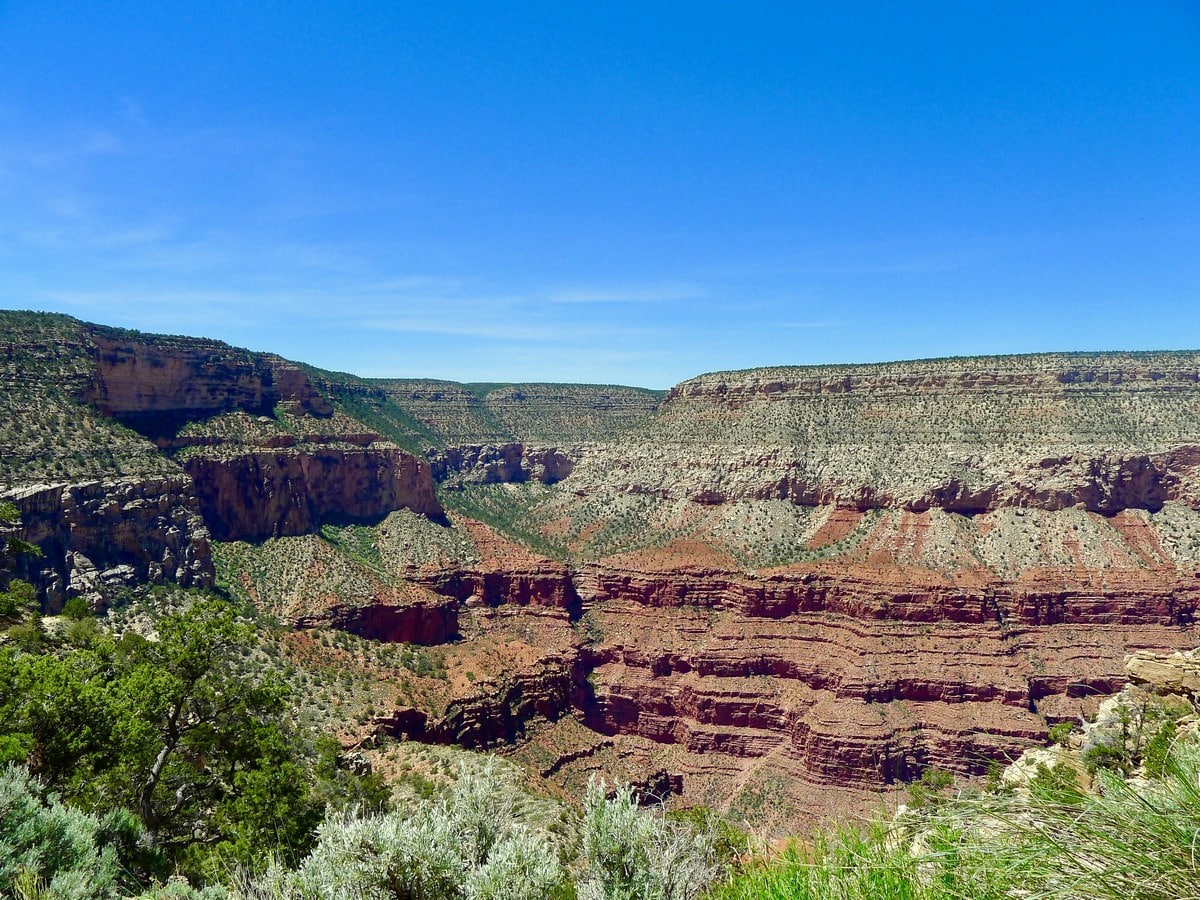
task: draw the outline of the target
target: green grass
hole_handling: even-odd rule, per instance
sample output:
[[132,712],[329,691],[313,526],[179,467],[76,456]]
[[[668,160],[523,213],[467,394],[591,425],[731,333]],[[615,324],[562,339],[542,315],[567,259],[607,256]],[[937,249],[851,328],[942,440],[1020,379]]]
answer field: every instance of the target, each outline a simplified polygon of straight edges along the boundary
[[569,558],[568,549],[562,542],[546,535],[540,529],[536,509],[549,493],[549,489],[537,484],[492,484],[488,485],[471,485],[460,490],[439,490],[439,499],[445,507],[491,526],[502,534],[515,539],[530,549],[553,559],[564,560]]
[[791,848],[769,863],[753,866],[710,895],[713,900],[862,900],[941,900],[945,898],[1000,898],[1014,896],[1007,891],[1014,885],[973,848],[965,846],[961,834],[948,824],[940,823],[927,834],[928,853],[916,854],[902,843],[905,836],[881,821],[863,830],[845,826],[818,835],[809,846]]

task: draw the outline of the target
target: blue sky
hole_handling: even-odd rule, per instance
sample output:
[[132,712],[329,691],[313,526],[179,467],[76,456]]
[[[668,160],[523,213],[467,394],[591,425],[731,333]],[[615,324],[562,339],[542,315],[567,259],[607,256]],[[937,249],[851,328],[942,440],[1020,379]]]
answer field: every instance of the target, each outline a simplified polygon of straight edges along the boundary
[[143,330],[205,335],[358,374],[501,380],[620,382],[662,387],[703,371],[754,366],[1049,350],[1200,348],[1200,2],[1127,3],[358,3],[0,3],[0,307],[48,309]]

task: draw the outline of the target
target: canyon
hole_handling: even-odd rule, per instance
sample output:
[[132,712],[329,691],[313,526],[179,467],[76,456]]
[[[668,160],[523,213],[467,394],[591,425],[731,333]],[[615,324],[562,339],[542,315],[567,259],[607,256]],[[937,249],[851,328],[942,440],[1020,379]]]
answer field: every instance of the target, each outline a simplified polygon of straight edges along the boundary
[[[465,385],[427,380],[361,379],[202,339],[146,335],[35,313],[0,313],[0,495],[22,514],[10,531],[43,553],[3,560],[4,572],[37,585],[47,614],[79,595],[99,611],[153,584],[223,590],[281,624],[281,652],[290,665],[352,670],[373,691],[370,712],[329,726],[368,757],[391,739],[447,743],[506,753],[545,779],[576,788],[596,771],[785,828],[837,812],[866,812],[931,766],[973,777],[1045,740],[1050,725],[1086,716],[1125,683],[1126,654],[1190,649],[1200,641],[1200,353],[1057,354],[755,370],[704,375],[662,392],[588,385]],[[357,641],[355,654],[317,638],[332,632]]]

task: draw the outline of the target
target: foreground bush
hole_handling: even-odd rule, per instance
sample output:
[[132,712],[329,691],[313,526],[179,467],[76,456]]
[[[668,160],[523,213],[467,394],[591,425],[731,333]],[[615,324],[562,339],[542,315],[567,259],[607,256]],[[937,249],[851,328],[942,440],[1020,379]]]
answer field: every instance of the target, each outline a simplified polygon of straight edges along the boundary
[[595,780],[589,785],[581,827],[580,857],[570,869],[564,861],[565,851],[549,835],[520,821],[513,803],[517,793],[494,758],[479,772],[464,771],[444,798],[418,805],[415,809],[359,818],[343,816],[327,820],[320,829],[316,847],[296,870],[275,864],[261,877],[244,879],[238,890],[252,900],[305,900],[319,898],[338,900],[607,900],[696,900],[719,872],[712,831],[698,831],[686,822],[673,821],[657,810],[642,810],[628,786],[607,797],[603,783]]
[[1176,900],[1200,895],[1200,747],[1191,742],[1177,746],[1164,763],[1162,779],[1128,782],[1115,772],[1100,773],[1097,793],[1086,793],[1064,772],[1043,772],[1027,792],[972,796],[890,821],[878,821],[864,829],[842,829],[817,835],[809,844],[750,867],[710,895],[713,900],[862,900],[875,897],[893,900],[1051,900]]
[[714,900],[864,900],[966,900],[998,900],[1022,895],[1011,892],[1014,884],[1002,867],[990,865],[986,847],[972,847],[952,821],[933,822],[914,848],[910,831],[879,821],[863,829],[846,827],[819,834],[805,848],[793,847],[774,860],[750,867],[711,895]]
[[589,784],[585,801],[582,841],[584,866],[579,889],[580,900],[689,900],[699,896],[719,872],[715,835],[711,830],[697,831],[682,820],[671,820],[657,811],[641,811],[629,786],[618,788],[612,797],[607,797],[604,783],[594,778]]
[[100,820],[79,810],[65,806],[54,796],[47,795],[43,787],[23,767],[8,766],[0,774],[0,896],[41,895],[69,900],[120,896],[122,867],[116,849],[119,838],[130,828],[129,817],[117,813]]
[[556,846],[546,836],[518,822],[513,805],[513,792],[493,759],[481,772],[464,772],[445,798],[409,809],[363,818],[342,816],[329,819],[319,828],[317,846],[296,870],[275,864],[261,878],[245,880],[240,889],[245,896],[259,900],[298,900],[302,898],[430,900],[566,900],[574,895]]

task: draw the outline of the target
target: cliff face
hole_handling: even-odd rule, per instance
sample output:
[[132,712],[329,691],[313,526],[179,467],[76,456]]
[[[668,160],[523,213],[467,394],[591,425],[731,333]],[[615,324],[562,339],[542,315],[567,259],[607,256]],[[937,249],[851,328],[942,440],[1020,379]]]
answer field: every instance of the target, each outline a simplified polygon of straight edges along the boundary
[[401,507],[440,517],[428,463],[387,443],[357,421],[334,409],[302,369],[274,356],[252,353],[209,340],[143,335],[32,313],[4,313],[6,366],[0,371],[6,425],[0,432],[5,458],[0,470],[0,493],[12,498],[23,515],[19,537],[41,547],[45,561],[21,560],[22,571],[43,589],[48,608],[55,609],[70,595],[83,595],[99,605],[123,587],[165,580],[204,586],[214,583],[208,543],[210,531],[222,540],[303,534],[330,520],[375,520]]
[[915,511],[934,509],[971,514],[1011,507],[1059,510],[1080,506],[1092,512],[1115,513],[1125,509],[1158,509],[1175,500],[1200,508],[1200,444],[1188,444],[1152,453],[1133,453],[1096,449],[1088,452],[1048,446],[1043,453],[1006,454],[957,446],[901,445],[878,449],[848,445],[821,450],[772,447],[674,445],[666,455],[662,446],[645,443],[622,452],[608,446],[580,455],[573,487],[591,491],[613,489],[621,492],[713,504],[742,500],[785,500],[801,506],[841,506],[859,509],[900,508]]
[[779,498],[797,503],[977,512],[1011,506],[1063,509],[1080,503],[1094,511],[1115,512],[1128,507],[1154,509],[1173,499],[1194,504],[1200,495],[1200,354],[1053,355],[924,361],[866,366],[775,369],[705,375],[672,388],[651,423],[620,448],[605,448],[576,462],[576,489],[611,485],[627,491],[711,502]]
[[449,485],[508,483],[534,481],[549,485],[562,480],[571,474],[575,466],[568,452],[557,448],[537,448],[518,443],[509,443],[498,445],[469,445],[452,447],[429,453],[433,478],[440,483]]
[[18,561],[54,610],[75,593],[100,604],[126,586],[165,581],[212,585],[215,558],[231,588],[292,625],[297,644],[319,644],[307,632],[334,627],[369,639],[358,660],[396,690],[363,732],[504,749],[574,786],[596,771],[680,790],[697,802],[737,806],[765,796],[798,818],[865,806],[930,765],[972,774],[1045,738],[1048,725],[1086,713],[1123,683],[1123,655],[1196,646],[1200,582],[1200,354],[1058,355],[718,373],[683,382],[667,395],[598,385],[484,385],[358,379],[315,371],[210,341],[137,335],[58,318],[0,313],[0,400],[10,423],[0,434],[0,492],[22,511],[21,537],[42,546],[46,558]]
[[82,596],[97,606],[123,588],[172,580],[184,586],[211,587],[214,575],[207,530],[198,508],[189,479],[181,473],[177,476],[134,478],[52,485],[37,484],[9,490],[0,497],[14,503],[21,512],[20,538],[41,547],[43,558],[26,557],[18,562],[17,573],[43,590],[49,611],[57,611],[69,596]]
[[720,793],[720,786],[766,764],[809,786],[797,792],[795,809],[820,816],[831,791],[858,790],[864,807],[869,793],[917,777],[927,766],[980,775],[994,759],[1012,758],[1029,744],[1045,741],[1048,726],[1094,710],[1097,699],[1121,687],[1123,654],[1143,647],[1184,648],[1198,640],[1192,623],[1200,596],[1200,578],[1172,574],[1060,572],[1014,582],[954,583],[926,572],[803,567],[754,577],[710,569],[641,571],[596,566],[581,574],[580,591],[590,606],[597,640],[587,649],[593,705],[583,711],[591,728],[628,742],[627,751],[658,746],[671,755],[689,794]]
[[152,340],[125,337],[96,328],[92,335],[96,350],[95,378],[84,399],[105,414],[116,417],[139,431],[153,431],[157,423],[180,419],[196,419],[234,410],[270,416],[279,402],[292,402],[309,415],[328,416],[333,412],[331,405],[317,392],[303,371],[276,357],[251,354],[219,343],[194,339]]
[[251,540],[312,532],[324,521],[371,520],[403,507],[432,517],[443,513],[435,497],[428,463],[393,448],[336,449],[318,448],[308,451],[250,451],[228,458],[191,457],[185,467],[195,483],[200,509],[215,537],[220,540]]

